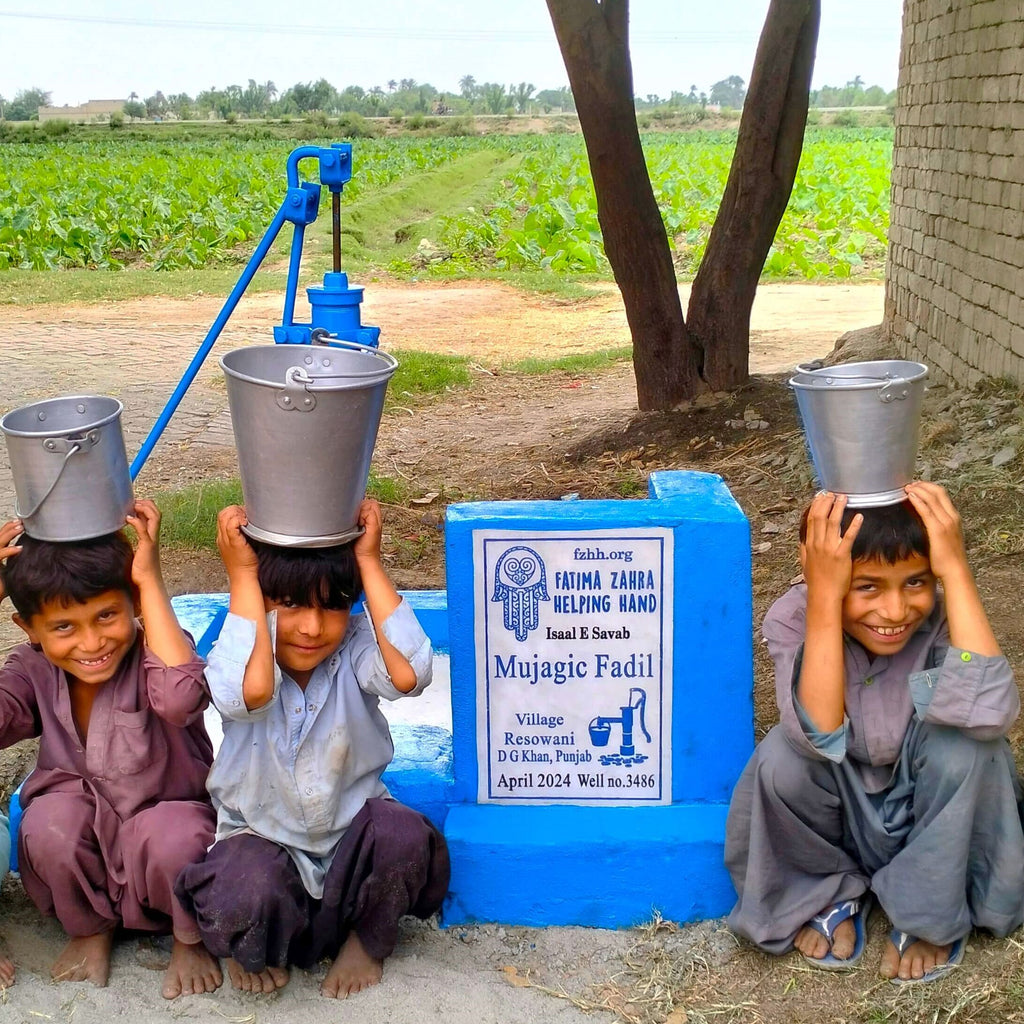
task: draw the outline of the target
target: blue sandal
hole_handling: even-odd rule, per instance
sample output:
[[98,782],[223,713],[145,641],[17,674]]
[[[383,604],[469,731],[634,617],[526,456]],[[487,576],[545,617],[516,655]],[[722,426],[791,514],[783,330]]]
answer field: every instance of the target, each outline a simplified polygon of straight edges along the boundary
[[[953,942],[950,949],[947,962],[929,969],[921,978],[903,979],[897,976],[889,980],[896,985],[901,985],[932,982],[940,979],[949,973],[963,961],[967,936],[965,935]],[[890,940],[901,958],[908,947],[919,940],[919,937],[893,928],[890,934]]]
[[823,958],[816,958],[801,954],[808,963],[815,967],[827,970],[842,971],[854,969],[858,964],[863,954],[866,943],[866,924],[872,908],[872,895],[868,893],[861,897],[835,903],[807,922],[807,926],[818,932],[826,938],[831,946],[835,931],[841,923],[852,918],[854,922],[855,932],[855,946],[850,956],[845,959],[835,957],[830,950]]

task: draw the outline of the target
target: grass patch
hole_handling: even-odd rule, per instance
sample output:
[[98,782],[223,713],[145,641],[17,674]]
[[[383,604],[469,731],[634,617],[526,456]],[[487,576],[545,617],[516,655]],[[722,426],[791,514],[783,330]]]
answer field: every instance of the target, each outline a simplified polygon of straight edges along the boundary
[[[169,547],[216,551],[216,518],[220,510],[228,505],[243,503],[240,479],[235,479],[214,481],[155,495],[155,500],[163,515],[161,530],[162,543]],[[402,505],[407,501],[409,493],[408,484],[402,480],[378,474],[371,470],[367,487],[367,496],[389,505]]]
[[446,392],[461,387],[468,386],[471,381],[469,370],[469,360],[465,357],[396,349],[393,353],[399,361],[399,366],[391,380],[388,390],[388,406],[400,404],[409,399],[417,400]]
[[[204,295],[227,296],[237,281],[243,267],[223,266],[200,270],[157,271],[148,269],[122,270],[73,269],[46,271],[12,269],[3,271],[0,304],[23,305],[57,303],[99,303],[153,296],[184,299]],[[262,271],[256,274],[245,294],[283,290],[286,282],[286,272]]]
[[208,482],[173,491],[158,493],[153,498],[162,512],[161,541],[165,546],[192,549],[206,549],[216,551],[216,518],[219,511],[230,504],[242,504],[242,492],[240,480],[234,479]]
[[511,364],[506,368],[512,371],[529,375],[538,375],[561,371],[576,374],[581,374],[604,368],[631,359],[633,354],[631,346],[624,346],[587,353],[583,353],[548,359],[530,357]]

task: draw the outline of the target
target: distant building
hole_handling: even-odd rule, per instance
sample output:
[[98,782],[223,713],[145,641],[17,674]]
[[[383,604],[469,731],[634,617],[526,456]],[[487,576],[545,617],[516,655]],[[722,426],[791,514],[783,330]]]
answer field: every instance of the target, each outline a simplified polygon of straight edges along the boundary
[[90,100],[84,104],[75,106],[41,106],[38,110],[38,118],[40,122],[58,120],[70,121],[80,123],[102,121],[108,121],[112,113],[121,112],[127,100],[119,99]]

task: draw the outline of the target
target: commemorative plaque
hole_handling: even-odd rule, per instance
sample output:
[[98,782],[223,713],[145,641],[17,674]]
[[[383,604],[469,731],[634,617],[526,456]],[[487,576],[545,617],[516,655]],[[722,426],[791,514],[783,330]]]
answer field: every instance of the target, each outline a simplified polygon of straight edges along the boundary
[[668,528],[640,528],[569,531],[474,530],[473,547],[476,612],[478,796],[480,803],[644,805],[671,803],[673,532]]

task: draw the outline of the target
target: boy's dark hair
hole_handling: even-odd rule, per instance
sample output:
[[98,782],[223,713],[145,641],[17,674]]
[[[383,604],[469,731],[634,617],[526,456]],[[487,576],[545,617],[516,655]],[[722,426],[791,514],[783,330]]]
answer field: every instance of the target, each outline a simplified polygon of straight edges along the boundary
[[74,603],[83,603],[108,591],[117,590],[125,592],[134,603],[137,599],[137,590],[131,578],[133,548],[122,531],[91,539],[72,542],[41,541],[24,534],[20,539],[21,552],[8,558],[0,568],[0,575],[6,592],[20,616],[28,622],[41,612],[44,605],[55,601],[66,607]]
[[[880,507],[845,508],[842,520],[843,535],[856,514],[861,514],[865,518],[852,547],[852,560],[882,561],[891,565],[915,555],[929,556],[929,543],[926,529],[919,515],[908,500],[897,504]],[[802,544],[806,539],[808,515],[810,510],[809,505],[802,514],[800,525],[800,540]]]
[[360,575],[351,543],[321,548],[287,548],[248,539],[259,556],[258,576],[261,589],[266,598],[279,603],[290,601],[297,605],[332,610],[348,610],[359,596],[362,588]]

